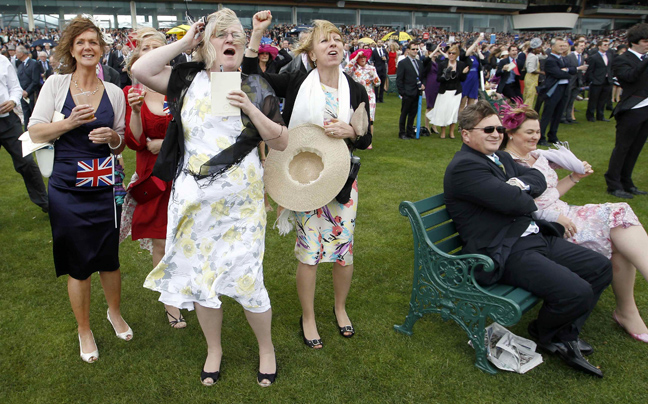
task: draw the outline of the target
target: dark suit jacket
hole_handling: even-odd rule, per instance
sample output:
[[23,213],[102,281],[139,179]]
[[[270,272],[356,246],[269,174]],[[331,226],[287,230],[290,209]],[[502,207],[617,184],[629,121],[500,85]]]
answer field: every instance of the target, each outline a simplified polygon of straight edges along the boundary
[[114,69],[109,66],[105,65],[102,64],[103,71],[104,75],[104,81],[107,81],[118,86],[120,86],[121,82],[120,73]]
[[612,63],[612,68],[614,75],[618,80],[623,90],[620,101],[613,112],[613,116],[617,116],[623,112],[629,110],[648,97],[648,56],[643,61],[630,51],[624,53],[616,57]]
[[374,66],[379,77],[384,77],[387,73],[387,66],[388,50],[383,48],[382,50],[384,59],[379,55],[378,47],[375,47],[372,52],[371,60]]
[[[472,149],[464,144],[447,167],[444,178],[444,191],[446,207],[464,244],[463,252],[484,254],[492,258],[495,264],[495,272],[476,274],[479,281],[486,284],[496,283],[501,276],[512,246],[520,237],[528,227],[531,221],[531,213],[537,210],[534,198],[539,196],[546,190],[546,179],[540,171],[517,164],[507,153],[498,151],[497,155],[506,169],[506,173],[485,155]],[[531,188],[528,192],[505,182],[515,176]],[[540,227],[550,226],[548,222],[536,221]]]
[[48,61],[46,64],[46,69],[43,65],[42,61],[38,60],[37,63],[39,67],[40,71],[41,76],[42,74],[43,81],[53,74],[53,70],[51,64],[50,65]]
[[123,53],[122,56],[118,56],[118,52],[114,49],[110,54],[108,62],[108,66],[109,66],[119,72],[121,72],[122,68],[123,68],[124,60]]
[[[498,64],[496,72],[496,77],[500,77],[496,92],[501,94],[502,93],[507,81],[511,75],[516,76],[510,86],[520,89],[520,85],[519,80],[521,79],[521,75],[516,75],[513,70],[509,71],[503,70],[504,66],[510,63],[510,58],[503,58]],[[515,61],[518,65],[518,70],[520,71],[519,59]]]
[[588,58],[588,68],[585,74],[585,82],[594,85],[612,84],[613,75],[612,68],[613,58],[611,52],[607,52],[608,64],[606,65],[600,53],[596,52]]
[[418,67],[418,77],[412,62],[412,58],[406,57],[398,63],[396,80],[398,92],[400,96],[414,97],[418,97],[419,85],[416,83],[421,83],[424,81],[423,70],[423,64],[418,60],[414,60]]
[[187,57],[185,53],[184,52],[174,58],[170,61],[170,66],[174,67],[173,66],[180,63],[184,63],[187,62]]
[[[545,79],[542,86],[537,87],[539,94],[545,94],[560,80],[565,79],[569,80],[572,76],[576,74],[576,68],[572,66],[568,66],[566,62],[562,61],[552,54],[550,54],[546,59],[544,67],[545,75]],[[563,71],[562,68],[564,68],[567,67],[569,71]]]
[[[565,57],[567,65],[570,66],[578,67],[584,64],[585,60],[582,54],[581,56],[581,61],[579,65],[577,56],[573,51]],[[577,74],[571,77],[570,82],[570,86],[576,86],[580,87],[585,84],[584,77],[584,72],[577,70]]]
[[40,74],[41,70],[36,60],[30,58],[26,60],[26,65],[22,62],[18,65],[17,72],[18,78],[21,86],[23,90],[27,92],[29,96],[33,95],[39,90],[40,86]]

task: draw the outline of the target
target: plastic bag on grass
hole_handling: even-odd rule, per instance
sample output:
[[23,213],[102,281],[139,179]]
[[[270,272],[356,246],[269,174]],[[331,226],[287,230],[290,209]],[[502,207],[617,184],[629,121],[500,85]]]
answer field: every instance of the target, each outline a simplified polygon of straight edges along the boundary
[[[543,359],[540,353],[535,352],[537,346],[535,342],[516,335],[497,323],[494,323],[486,328],[485,341],[488,359],[499,369],[523,374],[542,363]],[[471,342],[468,343],[472,346]]]

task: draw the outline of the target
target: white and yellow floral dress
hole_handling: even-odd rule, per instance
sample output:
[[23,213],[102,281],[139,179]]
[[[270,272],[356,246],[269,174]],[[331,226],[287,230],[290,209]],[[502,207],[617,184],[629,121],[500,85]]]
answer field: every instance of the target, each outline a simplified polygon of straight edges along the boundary
[[270,310],[270,300],[264,284],[262,263],[263,259],[266,218],[264,199],[263,171],[257,151],[250,152],[242,161],[216,178],[197,180],[192,174],[198,173],[200,166],[221,151],[234,143],[241,132],[242,125],[240,116],[224,118],[211,115],[210,83],[206,72],[199,72],[187,91],[181,112],[185,143],[184,164],[178,177],[174,182],[168,209],[168,221],[165,254],[159,265],[148,276],[143,286],[161,293],[159,301],[178,308],[192,310],[195,302],[205,307],[220,308],[222,295],[232,297],[248,311],[259,313]]

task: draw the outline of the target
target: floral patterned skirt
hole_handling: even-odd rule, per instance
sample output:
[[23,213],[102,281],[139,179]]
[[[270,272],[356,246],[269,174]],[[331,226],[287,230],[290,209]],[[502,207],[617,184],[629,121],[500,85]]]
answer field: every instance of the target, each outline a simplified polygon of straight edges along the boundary
[[295,256],[301,262],[308,265],[315,265],[321,262],[336,262],[343,266],[353,264],[353,240],[358,199],[357,180],[352,185],[351,197],[348,203],[340,204],[335,199],[323,207],[313,211],[295,212],[297,225],[297,238],[295,246]]

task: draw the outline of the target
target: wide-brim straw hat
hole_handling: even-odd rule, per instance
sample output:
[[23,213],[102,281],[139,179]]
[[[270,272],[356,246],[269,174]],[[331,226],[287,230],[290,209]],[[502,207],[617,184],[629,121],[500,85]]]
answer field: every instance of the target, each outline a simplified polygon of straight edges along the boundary
[[275,202],[287,209],[300,212],[316,210],[326,205],[336,197],[343,187],[348,179],[350,167],[350,153],[344,140],[328,137],[322,127],[310,124],[306,124],[289,129],[289,138],[287,148],[282,151],[270,150],[266,159],[264,179],[266,190]]

